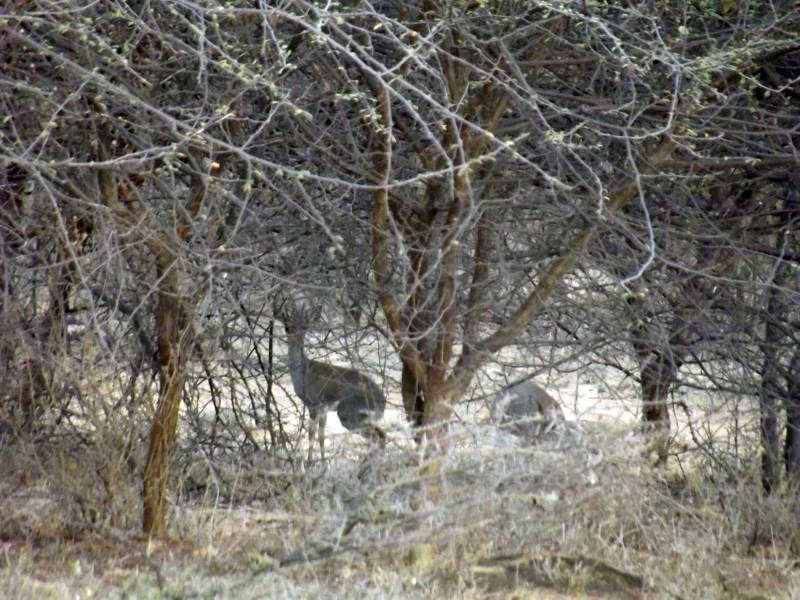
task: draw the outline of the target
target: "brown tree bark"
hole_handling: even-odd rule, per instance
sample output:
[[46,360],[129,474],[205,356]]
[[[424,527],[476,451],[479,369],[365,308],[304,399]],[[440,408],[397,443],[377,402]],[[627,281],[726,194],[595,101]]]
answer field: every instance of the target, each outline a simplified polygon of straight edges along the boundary
[[160,389],[158,406],[152,422],[147,460],[143,480],[143,531],[154,536],[163,533],[166,525],[166,513],[165,506],[169,476],[169,464],[177,430],[177,423],[188,356],[190,332],[185,306],[179,291],[178,269],[173,261],[158,265],[159,290],[155,312],[158,353],[160,368]]
[[[669,394],[677,379],[679,369],[683,362],[681,338],[683,334],[681,330],[683,323],[676,314],[684,307],[673,309],[672,323],[661,323],[658,315],[654,315],[652,309],[648,308],[645,291],[638,291],[629,295],[625,300],[630,311],[630,342],[640,367],[640,384],[642,396],[642,424],[646,431],[668,435],[670,429]],[[662,443],[658,443],[658,464],[667,460],[668,440],[664,439]]]
[[[142,498],[143,530],[150,535],[161,535],[166,529],[166,499],[169,477],[169,465],[177,431],[177,423],[192,340],[192,321],[188,302],[181,289],[180,250],[190,232],[190,226],[200,210],[207,190],[207,177],[198,170],[201,161],[195,160],[197,170],[191,177],[191,195],[184,207],[183,218],[170,230],[150,221],[140,208],[136,199],[138,192],[125,190],[130,197],[125,197],[113,173],[107,170],[98,171],[98,184],[101,201],[110,208],[121,228],[143,232],[156,267],[157,279],[157,298],[154,310],[160,378],[159,399],[151,426],[149,448],[143,478]],[[112,128],[107,123],[98,127],[100,160],[108,160]],[[118,201],[121,194],[124,201]]]
[[156,333],[160,374],[160,389],[158,406],[151,426],[149,450],[143,478],[143,531],[151,535],[161,535],[166,526],[166,497],[170,472],[169,465],[176,437],[178,417],[190,351],[193,343],[192,324],[188,301],[183,295],[180,288],[181,271],[178,265],[178,257],[172,246],[180,247],[189,234],[189,223],[196,217],[206,191],[206,179],[197,173],[193,178],[193,193],[187,205],[187,220],[180,225],[171,245],[169,237],[165,235],[161,242],[151,245],[157,268],[158,293],[155,311]]
[[[484,339],[477,339],[483,295],[480,288],[485,285],[487,256],[491,249],[488,223],[479,219],[470,292],[467,307],[458,307],[455,296],[455,280],[458,266],[457,253],[462,251],[459,236],[463,227],[463,213],[474,200],[471,196],[470,170],[464,166],[485,152],[486,137],[473,137],[469,131],[451,122],[444,133],[443,147],[457,148],[453,161],[455,171],[452,194],[446,201],[447,213],[440,237],[430,233],[438,225],[433,218],[426,220],[424,209],[406,215],[390,203],[390,194],[393,118],[388,87],[373,83],[380,115],[372,149],[375,189],[372,218],[372,265],[379,301],[398,348],[403,368],[402,391],[406,416],[415,426],[423,428],[423,437],[441,442],[455,403],[464,395],[476,371],[496,352],[513,341],[542,308],[586,247],[597,236],[597,223],[591,223],[567,244],[567,250],[546,269],[535,288],[505,323]],[[393,295],[389,252],[390,227],[399,226],[414,267],[409,275],[412,291],[400,306]],[[492,86],[483,88],[469,110],[484,113],[489,130],[507,105]],[[609,194],[604,210],[617,211],[638,196],[638,186],[631,184]],[[666,137],[650,156],[650,163],[643,171],[655,171],[671,154],[676,142]],[[459,324],[475,339],[463,340],[463,349],[453,365],[453,351]],[[438,278],[435,287],[422,279],[432,270],[425,256],[438,260]],[[444,201],[436,195],[441,189],[433,182],[427,189],[427,203]],[[462,83],[455,70],[447,72],[450,85],[458,87]],[[430,170],[440,170],[445,166],[434,161]]]

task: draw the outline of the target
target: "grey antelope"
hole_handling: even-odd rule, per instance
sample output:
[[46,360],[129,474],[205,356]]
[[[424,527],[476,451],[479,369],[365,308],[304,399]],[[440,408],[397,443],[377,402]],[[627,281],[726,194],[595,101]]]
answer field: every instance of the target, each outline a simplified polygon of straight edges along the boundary
[[496,424],[501,425],[510,432],[521,437],[530,438],[539,437],[559,427],[565,420],[560,404],[542,388],[529,379],[502,389],[490,399],[490,409],[492,421]]
[[308,318],[305,312],[294,307],[287,310],[285,301],[277,316],[283,321],[287,333],[288,351],[288,367],[295,392],[310,412],[308,460],[312,459],[315,436],[319,443],[321,457],[324,461],[324,433],[328,412],[335,410],[343,426],[348,430],[356,432],[381,443],[385,441],[385,433],[373,423],[382,417],[386,402],[385,396],[379,386],[370,378],[359,371],[307,358],[304,347],[305,335],[308,325]]

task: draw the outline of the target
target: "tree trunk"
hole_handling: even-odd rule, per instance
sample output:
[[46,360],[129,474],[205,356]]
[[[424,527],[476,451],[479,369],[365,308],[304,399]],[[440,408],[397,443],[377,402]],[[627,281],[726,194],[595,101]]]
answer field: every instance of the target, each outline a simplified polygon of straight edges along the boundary
[[158,265],[159,289],[155,313],[160,371],[160,389],[158,406],[152,422],[148,455],[143,480],[143,529],[145,533],[156,536],[164,532],[166,521],[165,501],[169,474],[169,463],[176,435],[178,416],[186,370],[189,331],[185,306],[179,293],[177,266],[172,262],[165,267]]
[[653,430],[670,429],[670,419],[668,405],[668,397],[670,389],[675,379],[677,369],[669,357],[655,352],[650,361],[645,364],[641,371],[641,383],[643,403],[642,414],[643,421],[648,428]]
[[[598,222],[587,223],[566,243],[564,253],[555,258],[542,273],[536,286],[505,321],[486,337],[478,339],[484,294],[482,288],[488,277],[488,257],[491,252],[490,216],[479,222],[470,291],[465,312],[458,295],[464,228],[471,222],[466,212],[472,209],[474,200],[468,163],[483,155],[488,137],[473,135],[470,128],[448,127],[443,130],[443,147],[456,149],[451,161],[440,156],[426,165],[432,171],[454,168],[452,191],[432,182],[427,187],[427,210],[409,211],[409,201],[400,205],[390,202],[392,175],[392,139],[395,128],[389,90],[385,84],[369,77],[377,100],[379,117],[371,146],[373,157],[372,182],[375,186],[372,214],[372,269],[379,302],[397,347],[403,366],[402,394],[407,416],[412,423],[426,428],[422,436],[444,442],[444,433],[453,411],[453,404],[465,394],[475,373],[498,351],[514,341],[540,311],[578,259],[598,235]],[[393,284],[397,273],[393,267],[389,238],[398,224],[401,230],[400,240],[408,250],[413,268],[404,273],[410,286],[400,302]],[[496,123],[504,113],[508,100],[503,93],[494,94],[492,86],[486,86],[471,107],[482,112],[489,107],[486,123]],[[629,184],[612,191],[608,196],[603,209],[612,213],[621,209],[640,194],[639,184]],[[641,172],[655,172],[671,155],[676,141],[666,137],[650,155]],[[460,77],[460,65],[448,64],[448,85],[455,97],[462,97],[468,78]],[[464,331],[474,339],[462,340],[460,355],[453,365],[455,341]],[[426,327],[419,327],[421,307],[432,307],[432,313]],[[448,207],[443,224],[438,221],[436,206]],[[434,262],[425,270],[426,256]]]
[[780,367],[780,350],[784,341],[783,325],[786,315],[786,307],[783,287],[789,279],[789,266],[781,260],[769,289],[767,303],[764,313],[765,328],[764,339],[761,345],[763,360],[761,372],[760,405],[760,426],[762,457],[762,486],[765,493],[769,494],[777,489],[781,478],[780,441],[780,426],[779,419],[781,407],[781,400],[784,396]]
[[[182,211],[182,217],[171,235],[156,223],[150,221],[136,200],[136,195],[124,190],[111,170],[103,169],[98,172],[99,200],[112,211],[121,229],[146,232],[144,239],[154,258],[157,277],[157,297],[155,309],[156,338],[160,373],[160,383],[158,405],[151,425],[149,449],[143,477],[142,497],[144,533],[158,535],[164,532],[166,524],[165,502],[169,475],[169,463],[176,436],[178,416],[192,339],[191,320],[188,313],[188,305],[180,290],[180,271],[178,260],[181,250],[189,235],[192,223],[197,219],[207,191],[208,178],[202,169],[198,168],[191,175],[191,194]],[[109,149],[114,147],[114,132],[111,124],[103,117],[103,124],[99,128],[98,159],[108,161],[113,154]],[[203,161],[198,152],[192,154],[191,164],[198,167]],[[137,187],[145,184],[148,176],[135,176]]]
[[779,401],[780,391],[777,387],[776,370],[773,365],[768,365],[765,358],[765,364],[762,374],[762,382],[760,396],[760,425],[762,456],[762,486],[765,493],[770,495],[778,486],[780,481],[779,438]]
[[787,380],[787,392],[785,400],[786,416],[786,436],[784,452],[786,470],[789,483],[795,490],[800,489],[800,348],[797,347],[790,365]]
[[678,367],[674,358],[672,344],[672,336],[657,314],[646,305],[646,296],[641,293],[634,293],[625,300],[631,312],[631,344],[640,365],[640,381],[642,397],[642,419],[645,429],[652,431],[670,431],[670,420],[668,406],[668,395],[677,375]]
[[423,413],[425,404],[425,400],[420,383],[414,374],[413,370],[404,363],[402,367],[401,380],[401,392],[406,418],[416,428],[421,427],[423,422]]
[[653,352],[651,360],[645,364],[641,370],[642,406],[642,418],[645,432],[651,435],[650,453],[655,455],[654,466],[665,466],[669,457],[670,435],[670,420],[668,399],[669,393],[676,379],[678,368],[671,356]]

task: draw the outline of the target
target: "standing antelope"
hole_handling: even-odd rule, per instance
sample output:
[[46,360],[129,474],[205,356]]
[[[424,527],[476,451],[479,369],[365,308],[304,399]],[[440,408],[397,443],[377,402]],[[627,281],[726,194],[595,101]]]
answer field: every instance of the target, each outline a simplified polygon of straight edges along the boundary
[[383,392],[372,379],[356,370],[309,359],[305,354],[304,341],[308,320],[302,311],[294,309],[287,313],[284,309],[280,316],[286,329],[288,341],[288,367],[295,392],[308,409],[310,418],[308,460],[312,459],[315,436],[319,441],[321,457],[324,461],[324,432],[328,412],[335,410],[342,424],[346,429],[360,433],[366,437],[383,443],[386,437],[384,432],[373,423],[382,417],[386,402]]

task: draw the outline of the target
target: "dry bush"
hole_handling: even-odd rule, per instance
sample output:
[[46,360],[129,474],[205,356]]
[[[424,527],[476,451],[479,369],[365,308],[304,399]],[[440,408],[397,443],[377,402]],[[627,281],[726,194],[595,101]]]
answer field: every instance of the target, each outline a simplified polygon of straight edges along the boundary
[[[60,598],[89,588],[106,596],[151,597],[160,595],[253,598],[270,597],[427,598],[431,597],[640,598],[756,598],[791,597],[799,592],[796,500],[786,496],[760,500],[755,455],[739,463],[739,478],[713,479],[698,461],[673,462],[673,470],[652,470],[646,458],[646,440],[621,427],[588,423],[581,441],[546,439],[530,446],[485,424],[454,427],[450,454],[425,461],[420,450],[402,440],[380,453],[348,434],[332,440],[332,458],[326,463],[302,464],[257,453],[202,460],[187,452],[175,465],[176,481],[184,483],[171,511],[169,539],[149,542],[132,533],[98,529],[67,542],[53,538],[20,545],[6,542],[6,567],[0,586],[30,590]],[[55,497],[43,488],[40,497]],[[6,483],[17,475],[7,471]]]
[[48,444],[45,451],[30,444],[21,443],[5,448],[0,458],[3,473],[0,479],[3,518],[0,522],[0,536],[9,539],[43,542],[80,537],[87,532],[112,530],[129,531],[140,525],[139,504],[140,482],[134,459],[117,438],[105,436],[90,443],[87,439],[67,438]]
[[130,531],[140,527],[140,469],[146,449],[146,416],[144,410],[133,410],[118,400],[122,395],[112,378],[88,375],[96,370],[76,371],[73,379],[75,392],[59,411],[52,410],[45,412],[31,431],[6,432],[0,439],[0,473],[1,501],[0,537],[34,543],[77,539],[90,532]]

